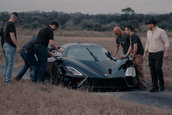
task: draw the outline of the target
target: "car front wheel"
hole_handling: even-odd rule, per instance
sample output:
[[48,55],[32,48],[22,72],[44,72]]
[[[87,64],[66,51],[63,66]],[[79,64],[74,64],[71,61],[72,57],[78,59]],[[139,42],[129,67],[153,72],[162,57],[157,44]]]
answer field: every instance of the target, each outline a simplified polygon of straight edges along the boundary
[[60,83],[61,79],[60,70],[57,62],[55,62],[52,67],[51,75],[50,78],[50,82],[54,85],[58,86]]

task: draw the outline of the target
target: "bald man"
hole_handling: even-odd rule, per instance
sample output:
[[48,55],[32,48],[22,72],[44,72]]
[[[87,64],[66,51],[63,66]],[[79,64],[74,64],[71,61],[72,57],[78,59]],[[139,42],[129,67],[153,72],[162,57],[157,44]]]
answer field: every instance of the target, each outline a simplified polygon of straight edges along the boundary
[[120,27],[116,26],[117,27],[114,27],[113,31],[116,36],[116,46],[115,46],[113,55],[115,58],[118,52],[120,44],[123,49],[123,52],[122,57],[127,57],[129,53],[127,53],[128,51],[128,49],[130,45],[130,37],[131,36],[127,35],[127,33],[123,31]]

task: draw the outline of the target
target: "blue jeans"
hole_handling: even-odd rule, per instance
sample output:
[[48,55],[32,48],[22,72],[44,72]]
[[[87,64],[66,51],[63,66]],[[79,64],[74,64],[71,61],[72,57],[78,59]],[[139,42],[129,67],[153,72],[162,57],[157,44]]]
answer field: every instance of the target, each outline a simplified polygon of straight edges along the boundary
[[32,72],[31,77],[32,75],[32,81],[35,82],[37,81],[38,77],[37,75],[38,69],[36,57],[35,58],[34,54],[26,52],[25,50],[21,50],[20,54],[23,59],[25,63],[25,64],[16,77],[16,78],[20,78],[21,79],[28,69],[29,68],[31,67],[32,68]]
[[47,65],[48,52],[46,47],[40,44],[35,44],[34,46],[34,50],[38,59],[38,65],[39,69],[38,76],[39,82],[44,82],[45,80],[45,73]]
[[5,58],[5,63],[4,67],[3,76],[4,80],[3,78],[4,83],[12,82],[11,81],[11,77],[13,69],[13,65],[15,60],[16,54],[16,49],[17,48],[13,47],[7,43],[5,43],[4,42],[3,47]]

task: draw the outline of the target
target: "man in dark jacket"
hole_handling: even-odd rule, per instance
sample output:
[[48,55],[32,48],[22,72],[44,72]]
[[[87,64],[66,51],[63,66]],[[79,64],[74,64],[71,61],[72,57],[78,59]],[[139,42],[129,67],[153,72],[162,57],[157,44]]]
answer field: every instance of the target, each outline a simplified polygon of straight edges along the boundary
[[21,57],[23,58],[24,62],[25,63],[23,67],[18,74],[15,79],[18,80],[20,80],[26,72],[28,69],[29,68],[31,67],[32,71],[32,75],[31,73],[32,79],[31,78],[32,82],[35,82],[37,79],[37,74],[38,70],[36,56],[35,58],[35,53],[33,48],[36,38],[36,36],[33,36],[22,48],[20,52]]

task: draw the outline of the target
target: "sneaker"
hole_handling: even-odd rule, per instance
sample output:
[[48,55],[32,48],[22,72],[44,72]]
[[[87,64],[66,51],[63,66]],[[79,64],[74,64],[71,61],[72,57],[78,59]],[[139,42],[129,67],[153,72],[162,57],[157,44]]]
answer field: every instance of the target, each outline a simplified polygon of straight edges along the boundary
[[15,80],[19,81],[20,79],[21,81],[21,77],[16,77]]
[[164,87],[160,87],[160,91],[164,91],[166,89]]
[[159,92],[159,89],[155,88],[152,88],[149,92],[155,93],[153,92]]
[[140,86],[136,89],[141,90],[146,90],[146,87],[144,86]]

